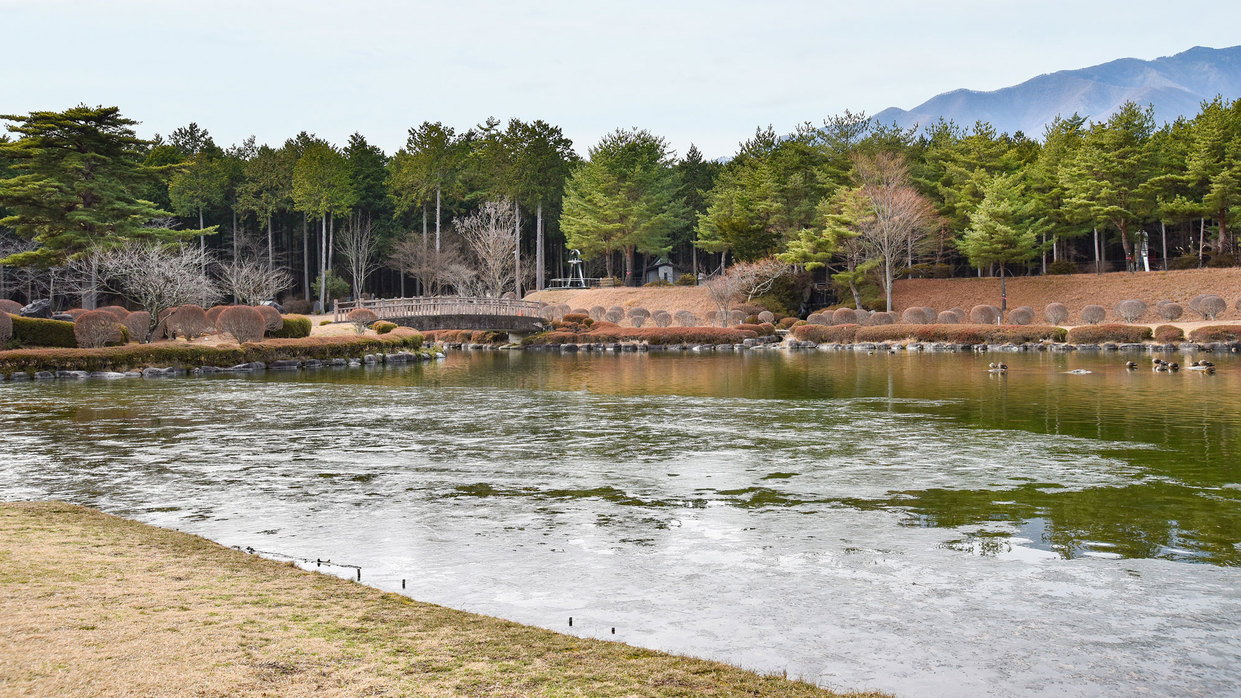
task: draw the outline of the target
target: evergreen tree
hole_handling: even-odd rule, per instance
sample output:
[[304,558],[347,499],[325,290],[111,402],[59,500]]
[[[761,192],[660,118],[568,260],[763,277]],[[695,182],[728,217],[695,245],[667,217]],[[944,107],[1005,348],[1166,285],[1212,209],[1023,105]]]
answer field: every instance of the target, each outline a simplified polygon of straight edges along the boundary
[[277,150],[264,145],[259,147],[253,158],[247,161],[243,169],[243,180],[238,189],[238,201],[241,208],[254,214],[264,221],[267,229],[267,245],[268,267],[274,269],[273,216],[291,204],[293,169],[295,162],[288,150]]
[[[181,216],[191,216],[196,213],[200,230],[204,227],[204,209],[223,203],[228,183],[228,173],[223,162],[208,150],[202,150],[176,168],[170,180],[168,191],[175,212]],[[200,248],[205,249],[205,236],[199,236]]]
[[984,187],[982,200],[972,215],[969,227],[957,242],[957,246],[968,258],[971,264],[979,268],[992,264],[999,264],[1001,284],[1001,324],[1007,308],[1005,273],[1006,265],[1030,262],[1042,252],[1040,238],[1045,222],[1034,217],[1037,206],[1036,200],[1028,196],[1017,175],[997,175]]
[[609,276],[612,276],[612,254],[618,250],[624,254],[627,285],[636,284],[634,253],[663,254],[668,250],[668,236],[688,215],[684,203],[678,197],[679,185],[666,142],[644,130],[618,130],[606,136],[589,151],[590,159],[575,171],[567,183],[562,224],[569,247],[580,250],[586,259],[604,255]]
[[[328,229],[329,216],[348,212],[355,203],[355,195],[350,178],[349,163],[337,150],[324,143],[310,143],[293,168],[292,196],[296,209],[321,219],[320,259],[319,272],[320,279],[326,281],[330,266],[327,255],[332,247]],[[319,301],[325,310],[327,300],[327,283],[319,283]]]
[[131,128],[136,122],[121,116],[118,107],[77,107],[61,112],[44,111],[2,116],[18,139],[0,142],[0,160],[8,161],[12,176],[0,180],[0,205],[9,212],[0,223],[40,245],[37,249],[7,257],[0,264],[56,266],[97,246],[112,247],[133,240],[176,240],[213,233],[215,229],[175,231],[151,223],[169,215],[139,196],[155,175],[144,163],[144,143]]

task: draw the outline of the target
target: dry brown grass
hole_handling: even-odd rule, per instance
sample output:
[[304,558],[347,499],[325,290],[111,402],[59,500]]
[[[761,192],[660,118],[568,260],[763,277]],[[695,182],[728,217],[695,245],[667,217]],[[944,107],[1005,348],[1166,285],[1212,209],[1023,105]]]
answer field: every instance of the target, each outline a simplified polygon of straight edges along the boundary
[[727,665],[567,635],[435,606],[226,548],[198,537],[144,525],[64,503],[0,504],[0,602],[5,626],[0,635],[0,695],[131,695],[378,695],[803,696],[834,695],[806,684],[762,676]]
[[666,287],[628,287],[585,289],[547,290],[535,292],[526,296],[527,300],[541,301],[550,304],[566,303],[572,308],[589,308],[597,305],[605,308],[619,306],[627,310],[634,307],[642,307],[653,313],[661,309],[673,314],[680,310],[687,310],[703,318],[717,310],[705,287],[685,286]]
[[[1201,324],[1201,318],[1188,309],[1188,301],[1197,295],[1210,293],[1220,295],[1233,306],[1241,294],[1241,267],[1128,274],[1123,272],[1050,276],[1010,277],[1006,282],[1009,309],[1024,305],[1032,306],[1039,316],[1048,303],[1060,302],[1068,306],[1070,313],[1068,324],[1079,324],[1081,307],[1096,303],[1106,308],[1109,319],[1115,319],[1114,308],[1119,301],[1132,298],[1145,301],[1149,309],[1139,324],[1162,324],[1154,307],[1159,300],[1170,300],[1186,305],[1186,312],[1178,326],[1191,327]],[[893,305],[898,312],[912,306],[926,305],[942,310],[954,307],[970,308],[977,304],[999,304],[1001,282],[997,278],[909,279],[894,282]],[[1220,316],[1224,322],[1241,317],[1241,313],[1234,307]]]

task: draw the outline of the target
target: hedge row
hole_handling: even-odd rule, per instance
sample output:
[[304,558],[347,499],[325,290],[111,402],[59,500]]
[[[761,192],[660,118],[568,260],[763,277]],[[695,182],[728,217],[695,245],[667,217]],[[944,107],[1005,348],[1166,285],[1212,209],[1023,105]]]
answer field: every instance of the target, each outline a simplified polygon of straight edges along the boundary
[[855,342],[888,342],[912,339],[921,342],[939,342],[963,344],[995,344],[1049,341],[1064,341],[1066,332],[1063,328],[1048,326],[1019,326],[1015,325],[999,326],[982,324],[972,325],[930,325],[896,324],[892,325],[857,328],[854,338]]
[[423,338],[420,334],[401,333],[379,337],[320,337],[297,339],[275,339],[235,346],[214,347],[171,343],[159,343],[90,349],[64,349],[52,348],[0,351],[0,373],[70,370],[99,371],[119,371],[147,367],[167,367],[190,368],[205,366],[230,366],[257,361],[267,363],[284,359],[327,359],[356,357],[369,353],[416,349],[422,346]]
[[1067,342],[1074,344],[1095,344],[1103,342],[1130,343],[1138,343],[1152,338],[1153,334],[1150,327],[1118,324],[1101,324],[1097,325],[1087,325],[1075,327],[1067,333]]
[[628,341],[643,342],[654,345],[687,344],[737,344],[748,338],[755,338],[758,333],[731,328],[701,327],[653,327],[633,328],[612,326],[596,327],[586,332],[577,333],[564,331],[554,331],[532,336],[523,341],[523,344],[580,344],[624,342]]
[[10,315],[12,323],[12,335],[11,342],[19,346],[27,346],[73,348],[78,346],[75,334],[75,323],[48,319],[28,318],[14,315]]
[[1241,325],[1214,325],[1212,326],[1206,326],[1195,329],[1190,332],[1189,337],[1191,341],[1202,343],[1217,342],[1230,342],[1241,341]]
[[508,344],[508,333],[499,331],[473,330],[429,330],[423,333],[427,341],[435,343],[463,343],[486,344]]
[[833,326],[817,325],[805,325],[794,327],[791,332],[794,338],[800,341],[810,341],[818,344],[829,343],[848,344],[853,343],[859,326],[855,324],[846,324]]
[[312,321],[307,317],[299,315],[285,315],[283,318],[283,324],[281,328],[277,330],[267,332],[267,337],[272,338],[305,338],[310,336],[312,329]]

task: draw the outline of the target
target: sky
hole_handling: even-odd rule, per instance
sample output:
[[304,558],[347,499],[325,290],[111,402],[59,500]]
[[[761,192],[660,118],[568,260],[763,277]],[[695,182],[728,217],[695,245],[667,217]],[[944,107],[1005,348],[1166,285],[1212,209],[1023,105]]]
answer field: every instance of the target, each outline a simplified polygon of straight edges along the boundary
[[873,114],[889,106],[912,107],[939,93],[958,88],[992,90],[1057,70],[1080,68],[1123,57],[1150,59],[1201,45],[1219,48],[1241,44],[1241,3],[1222,0],[1096,0],[1013,2],[1004,0],[830,1],[510,1],[172,0],[0,0],[0,23],[8,28],[0,70],[0,113],[64,109],[78,104],[119,106],[146,138],[195,121],[225,147],[252,135],[275,146],[303,129],[340,144],[357,131],[390,153],[403,146],[409,127],[431,120],[465,130],[489,117],[545,120],[561,127],[582,154],[601,136],[619,127],[641,127],[664,137],[682,155],[693,142],[709,158],[727,157],[761,125],[783,132],[849,110]]

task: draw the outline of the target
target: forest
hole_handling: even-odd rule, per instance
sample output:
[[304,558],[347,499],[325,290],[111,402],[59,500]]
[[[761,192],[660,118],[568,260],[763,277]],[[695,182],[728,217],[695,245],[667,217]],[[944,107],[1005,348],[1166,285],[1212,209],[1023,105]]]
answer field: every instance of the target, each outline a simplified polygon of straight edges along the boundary
[[[774,258],[807,270],[823,301],[878,308],[896,278],[998,274],[1056,274],[1237,265],[1235,222],[1241,197],[1241,102],[1216,97],[1192,117],[1157,126],[1150,108],[1128,103],[1103,122],[1078,115],[1058,119],[1039,135],[998,133],[986,122],[965,126],[943,121],[907,130],[849,112],[781,131],[759,127],[727,161],[707,161],[695,146],[680,156],[659,136],[642,129],[616,129],[579,156],[561,128],[545,122],[489,119],[462,130],[433,121],[412,126],[405,147],[388,154],[357,133],[339,145],[302,131],[280,144],[239,143],[222,147],[196,122],[144,141],[116,106],[2,116],[10,133],[0,138],[0,298],[25,299],[81,295],[87,308],[100,284],[90,269],[91,254],[135,243],[196,247],[201,271],[224,280],[247,275],[276,279],[264,288],[287,303],[306,304],[354,297],[454,293],[492,295],[535,290],[568,276],[569,250],[580,250],[587,276],[618,284],[642,285],[656,259],[672,265],[679,283],[694,283],[735,263]],[[229,295],[240,298],[237,283],[223,283]]]

